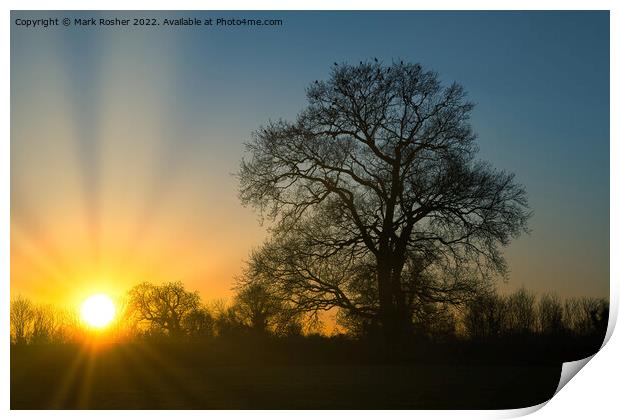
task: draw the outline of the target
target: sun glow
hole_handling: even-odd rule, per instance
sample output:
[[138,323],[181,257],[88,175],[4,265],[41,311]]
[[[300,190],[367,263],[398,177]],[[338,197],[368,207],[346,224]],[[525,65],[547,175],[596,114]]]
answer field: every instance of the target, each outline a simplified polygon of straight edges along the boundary
[[89,326],[97,328],[102,328],[108,325],[113,319],[116,313],[116,309],[114,304],[108,296],[104,294],[96,294],[85,300],[81,307],[81,317]]

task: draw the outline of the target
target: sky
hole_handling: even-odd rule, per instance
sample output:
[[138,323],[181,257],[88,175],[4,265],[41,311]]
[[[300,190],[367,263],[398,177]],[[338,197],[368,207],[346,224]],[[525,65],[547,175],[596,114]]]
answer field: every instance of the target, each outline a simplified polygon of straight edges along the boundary
[[[270,120],[293,119],[306,103],[304,90],[313,80],[327,79],[332,63],[373,59],[417,62],[435,71],[445,83],[460,82],[476,104],[471,122],[479,137],[480,157],[512,173],[526,187],[532,211],[531,233],[514,241],[505,251],[510,270],[509,280],[498,285],[505,292],[524,286],[538,293],[555,292],[561,296],[609,296],[609,13],[603,12],[50,12],[11,13],[11,292],[46,302],[75,304],[90,294],[104,292],[118,297],[137,282],[182,281],[208,300],[227,297],[251,249],[260,245],[267,233],[256,212],[239,204],[236,171],[252,132]],[[28,28],[14,24],[16,19],[92,17],[218,18],[222,17],[283,19],[282,27],[68,27]]]

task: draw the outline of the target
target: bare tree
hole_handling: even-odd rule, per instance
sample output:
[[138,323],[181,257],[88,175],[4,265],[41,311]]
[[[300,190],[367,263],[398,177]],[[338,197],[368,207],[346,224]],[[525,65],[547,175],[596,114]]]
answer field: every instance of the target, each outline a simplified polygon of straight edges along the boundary
[[58,336],[58,340],[61,342],[74,342],[78,341],[84,332],[83,327],[83,322],[77,308],[67,307],[57,309],[57,314],[60,324]]
[[183,326],[186,318],[190,313],[200,308],[200,298],[197,292],[190,292],[186,290],[181,282],[174,282],[157,285],[148,282],[144,282],[134,287],[129,291],[128,295],[131,314],[140,322],[146,322],[149,326],[157,328],[171,335],[177,335],[185,332]]
[[215,321],[213,316],[207,308],[203,306],[197,308],[190,311],[184,318],[184,323],[183,321],[184,328],[190,336],[197,337],[214,337]]
[[278,317],[285,309],[280,299],[269,291],[265,284],[256,282],[249,282],[241,284],[235,297],[235,309],[240,319],[254,331],[260,333],[265,333],[277,323]]
[[506,329],[512,333],[521,334],[531,333],[535,331],[537,318],[535,300],[534,294],[530,292],[523,287],[522,287],[507,298],[506,306],[507,316],[507,322]]
[[235,287],[236,293],[232,301],[217,300],[212,306],[214,329],[219,336],[229,336],[250,333],[261,335],[287,336],[300,334],[303,329],[302,314],[271,291],[267,284],[251,280],[247,275],[238,279]]
[[496,338],[501,336],[507,332],[508,303],[506,298],[493,292],[483,295],[478,296],[471,301],[467,303],[464,318],[464,324],[467,334],[470,338],[481,339]]
[[10,307],[10,315],[11,333],[14,344],[24,344],[26,343],[32,327],[34,312],[34,306],[30,300],[22,296],[17,296],[11,300]]
[[584,297],[582,298],[570,298],[565,301],[564,306],[565,325],[574,335],[584,335],[599,334],[604,335],[606,331],[609,313],[609,302],[603,299]]
[[216,301],[212,304],[215,324],[215,331],[219,337],[234,336],[246,331],[248,327],[243,321],[237,311],[235,306],[230,304],[226,301],[221,299]]
[[59,311],[54,307],[50,305],[35,305],[32,320],[33,318],[31,337],[30,341],[35,344],[44,344],[54,342],[59,342],[59,332],[61,328],[62,319],[60,317]]
[[526,229],[529,212],[524,188],[514,182],[514,176],[476,160],[475,136],[468,122],[473,105],[460,85],[443,86],[434,72],[424,70],[419,64],[397,63],[387,66],[376,61],[355,66],[346,64],[334,65],[328,81],[313,83],[307,90],[308,106],[294,122],[271,122],[254,133],[253,140],[246,146],[249,157],[242,161],[239,175],[241,202],[254,206],[274,222],[274,237],[257,260],[272,260],[269,266],[275,274],[282,274],[277,280],[293,302],[312,310],[338,307],[360,313],[377,313],[387,341],[396,342],[411,322],[411,312],[403,277],[407,262],[420,263],[424,269],[411,269],[411,275],[435,268],[450,276],[466,267],[480,278],[489,279],[496,273],[505,274],[507,268],[500,249]]
[[538,307],[539,329],[542,334],[551,335],[557,335],[565,331],[563,309],[562,303],[556,294],[544,294],[539,301]]

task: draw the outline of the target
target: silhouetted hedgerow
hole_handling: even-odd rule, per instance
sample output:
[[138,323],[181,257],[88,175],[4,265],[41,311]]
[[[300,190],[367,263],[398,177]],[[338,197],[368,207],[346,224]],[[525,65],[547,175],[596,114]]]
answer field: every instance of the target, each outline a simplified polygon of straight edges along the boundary
[[[516,362],[565,361],[586,357],[599,350],[606,332],[609,307],[607,299],[571,298],[563,300],[551,293],[538,297],[523,288],[505,296],[494,292],[481,294],[459,307],[435,304],[424,307],[412,321],[412,330],[398,348],[386,348],[379,322],[344,317],[340,312],[338,319],[340,334],[328,336],[309,332],[313,329],[303,323],[303,318],[293,316],[287,319],[288,309],[283,310],[263,291],[252,290],[250,296],[243,288],[230,303],[222,301],[204,305],[197,293],[186,291],[181,282],[158,286],[141,284],[139,288],[172,292],[176,296],[191,296],[190,303],[184,312],[166,313],[168,307],[160,301],[165,293],[140,294],[140,304],[159,311],[158,317],[144,317],[141,311],[136,316],[135,287],[117,304],[118,316],[102,335],[109,341],[118,343],[144,341],[184,345],[191,343],[209,343],[215,353],[227,360],[261,357],[277,354],[281,360],[310,360],[327,362],[350,361],[381,361],[387,358],[404,361],[434,361],[444,363],[509,361]],[[16,345],[37,345],[87,342],[91,333],[81,321],[76,311],[36,304],[19,295],[11,301],[11,342]],[[178,316],[178,328],[166,328],[163,319]],[[254,349],[247,356],[242,355],[250,348]]]

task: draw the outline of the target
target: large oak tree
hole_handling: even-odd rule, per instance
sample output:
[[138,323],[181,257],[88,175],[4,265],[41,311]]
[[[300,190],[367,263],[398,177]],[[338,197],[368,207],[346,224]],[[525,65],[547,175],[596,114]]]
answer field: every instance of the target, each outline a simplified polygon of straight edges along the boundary
[[515,181],[513,174],[494,169],[490,164],[476,158],[476,137],[469,122],[473,104],[467,100],[465,90],[458,84],[442,85],[436,73],[423,69],[421,65],[401,62],[385,65],[376,60],[355,65],[334,63],[328,80],[312,82],[307,91],[308,106],[298,114],[296,120],[270,122],[257,130],[246,147],[247,157],[242,161],[239,174],[241,202],[254,206],[272,221],[272,238],[252,256],[251,263],[256,277],[303,310],[314,311],[338,307],[358,316],[378,319],[389,342],[394,343],[406,332],[417,303],[465,299],[484,281],[508,270],[501,249],[526,229],[529,213],[525,189]]

